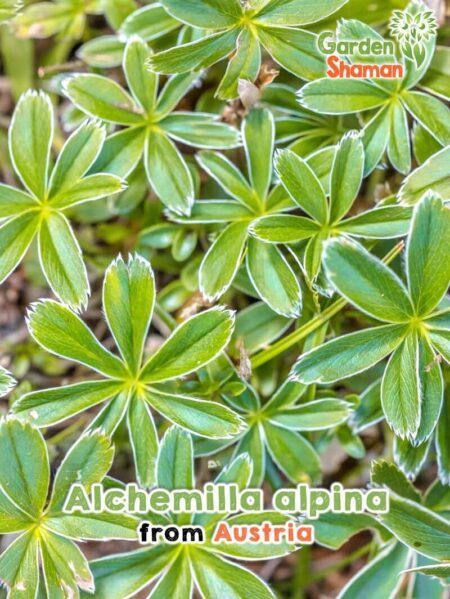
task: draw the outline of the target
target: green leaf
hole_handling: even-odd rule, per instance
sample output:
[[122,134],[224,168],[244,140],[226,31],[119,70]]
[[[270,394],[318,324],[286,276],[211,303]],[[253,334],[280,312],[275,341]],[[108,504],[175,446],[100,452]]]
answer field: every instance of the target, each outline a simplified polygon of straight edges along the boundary
[[158,437],[153,417],[142,396],[135,395],[130,401],[127,413],[127,422],[136,470],[137,479],[141,487],[151,487],[155,482],[155,465],[158,449]]
[[304,160],[289,150],[282,150],[277,152],[275,159],[275,168],[283,186],[293,201],[320,224],[326,224],[329,218],[328,211],[328,206],[324,190],[313,170]]
[[123,358],[131,372],[135,373],[140,366],[145,342],[152,316],[155,299],[155,286],[154,275],[150,263],[137,254],[129,258],[127,265],[120,256],[110,265],[105,274],[103,289],[103,306],[108,324]]
[[105,35],[99,37],[90,39],[79,48],[76,53],[77,57],[89,66],[97,68],[111,68],[120,66],[122,62],[124,43],[118,39],[115,35]]
[[122,422],[127,410],[130,400],[130,394],[129,389],[124,388],[124,385],[122,384],[118,394],[109,401],[91,422],[87,430],[95,430],[100,429],[107,435],[112,436],[119,425]]
[[314,221],[308,218],[299,216],[283,214],[263,217],[253,222],[251,226],[250,231],[254,236],[263,241],[271,243],[296,243],[308,239],[317,234],[320,230],[320,225]]
[[236,42],[236,51],[233,57],[229,61],[226,72],[216,92],[217,97],[224,100],[236,98],[239,92],[239,83],[242,81],[254,81],[258,75],[261,65],[261,50],[259,42],[257,38],[249,28],[243,28]]
[[69,138],[64,145],[59,155],[51,176],[49,187],[49,197],[52,204],[56,203],[79,182],[96,160],[103,146],[105,140],[106,134],[105,128],[95,121],[84,121],[80,126]]
[[0,397],[3,397],[8,394],[11,389],[16,385],[16,381],[10,373],[2,367],[0,365]]
[[358,194],[362,182],[364,167],[364,150],[359,133],[353,132],[349,132],[341,140],[335,153],[331,175],[330,206],[330,222],[333,223],[340,221],[347,213],[352,206]]
[[239,417],[230,409],[217,403],[195,399],[191,397],[166,393],[152,388],[145,396],[152,407],[173,423],[193,433],[204,437],[222,439],[229,438],[241,432],[243,423]]
[[87,304],[90,289],[86,269],[83,262],[81,250],[68,221],[65,216],[56,212],[51,212],[41,223],[38,238],[39,256],[43,271],[52,290],[63,302],[74,310],[85,309]]
[[384,541],[387,537],[385,528],[372,516],[364,513],[360,514],[356,513],[349,514],[328,512],[321,514],[319,519],[313,521],[315,529],[315,536],[318,543],[323,546],[333,549],[338,549],[352,537],[363,530],[368,529],[378,530]]
[[37,209],[39,205],[35,198],[20,190],[5,184],[0,184],[0,219],[15,216],[33,209]]
[[38,540],[33,531],[22,535],[12,542],[0,557],[0,578],[4,584],[6,584],[10,590],[8,596],[15,599],[34,599],[39,585],[39,572],[38,561],[39,549]]
[[348,334],[328,342],[318,348],[303,354],[294,366],[293,373],[294,378],[306,384],[316,383],[331,383],[366,370],[384,358],[399,346],[406,333],[406,327],[399,325],[387,325]]
[[293,270],[278,248],[273,245],[262,242],[254,238],[248,238],[248,250],[246,260],[248,274],[259,296],[277,313],[288,318],[299,316],[302,306],[302,291]]
[[234,325],[233,313],[220,307],[216,307],[203,312],[192,317],[180,324],[166,341],[146,363],[140,375],[140,381],[147,383],[152,383],[174,379],[195,371],[204,366],[218,356],[229,342]]
[[447,393],[442,407],[442,413],[437,426],[436,443],[436,448],[439,476],[442,484],[449,485],[450,481],[450,450],[448,441],[450,433],[450,413],[449,409],[450,405],[450,394]]
[[256,302],[241,310],[237,315],[236,320],[236,324],[232,340],[232,344],[239,345],[238,340],[245,340],[245,350],[251,354],[261,348],[265,347],[275,339],[281,336],[291,324],[291,320],[277,314],[272,310],[263,302]]
[[51,208],[62,210],[85,202],[97,200],[108,196],[112,196],[126,189],[126,184],[117,176],[110,174],[95,174],[85,177],[76,183],[61,196],[51,201]]
[[28,316],[28,325],[31,335],[42,347],[55,354],[83,364],[108,376],[122,378],[126,371],[121,361],[108,351],[101,345],[81,319],[66,307],[51,300],[44,300],[31,306]]
[[172,599],[184,599],[192,596],[192,590],[193,582],[192,575],[188,559],[182,552],[175,559],[149,595],[149,599],[165,599],[169,597]]
[[176,214],[189,215],[194,201],[194,188],[191,174],[186,163],[178,149],[165,133],[153,130],[146,141],[144,163],[148,179],[155,192],[164,204]]
[[30,90],[21,96],[14,113],[9,132],[9,144],[11,156],[15,169],[26,188],[39,199],[44,199],[47,184],[51,145],[53,137],[53,109],[49,97],[44,93]]
[[381,380],[377,380],[368,387],[361,396],[361,400],[360,404],[355,411],[351,419],[353,427],[356,433],[358,433],[383,419],[383,413],[381,405]]
[[340,222],[337,228],[341,231],[357,237],[380,239],[386,238],[388,239],[407,235],[409,231],[412,212],[410,208],[396,205],[388,205],[361,213],[355,216]]
[[147,133],[145,128],[141,126],[135,126],[119,131],[108,137],[98,158],[91,170],[97,172],[107,172],[122,177],[126,177],[134,170],[141,158],[144,152],[145,143],[147,138]]
[[142,109],[136,104],[131,96],[117,83],[111,79],[95,74],[78,74],[64,80],[63,89],[68,98],[82,111],[94,117],[100,118],[105,121],[125,125],[134,125],[143,123]]
[[421,406],[421,398],[419,374],[419,351],[417,338],[415,334],[409,334],[393,354],[388,364],[382,381],[381,398],[383,409],[388,423],[395,433],[402,439],[415,439],[420,424]]
[[117,599],[124,599],[131,596],[146,586],[167,567],[174,557],[173,547],[162,544],[141,550],[110,556],[92,562],[91,566],[95,581],[95,594],[98,599],[106,599],[113,596]]
[[320,459],[313,446],[304,437],[293,431],[275,426],[266,420],[263,425],[268,450],[272,458],[289,479],[292,483],[305,482],[305,478],[313,483],[321,479],[321,468]]
[[386,103],[389,97],[386,92],[371,83],[367,81],[340,79],[332,80],[328,78],[314,81],[307,84],[299,91],[301,105],[313,111],[323,114],[345,114],[368,110],[381,106]]
[[377,112],[364,128],[362,133],[365,153],[365,159],[364,176],[369,175],[375,169],[382,159],[389,139],[390,129],[390,117],[391,113],[387,104]]
[[420,445],[412,445],[409,440],[403,440],[399,437],[394,437],[394,458],[396,463],[407,476],[412,479],[416,477],[427,457],[430,446],[430,439]]
[[15,504],[10,501],[4,493],[0,490],[0,530],[3,535],[10,533],[17,533],[23,531],[32,527],[33,523],[33,519],[18,508]]
[[167,490],[186,489],[193,489],[195,485],[193,449],[192,439],[190,435],[176,426],[172,426],[165,434],[162,440],[158,456],[157,469],[157,481],[159,487]]
[[123,61],[123,68],[126,78],[128,86],[135,100],[147,114],[152,112],[155,109],[158,86],[158,77],[149,71],[145,66],[146,60],[150,57],[151,53],[147,45],[139,38],[134,37],[128,41],[126,46]]
[[381,552],[354,576],[339,594],[340,599],[356,599],[365,596],[371,597],[375,594],[379,594],[384,597],[394,597],[403,582],[403,577],[399,575],[403,569],[407,566],[409,554],[408,549],[400,543],[393,543],[384,548]]
[[13,503],[27,514],[36,517],[41,513],[46,503],[50,476],[47,448],[41,433],[30,425],[14,419],[7,419],[0,423],[0,451],[3,456],[8,456],[8,459],[3,460],[0,470],[0,485],[4,493]]
[[121,25],[118,33],[121,39],[128,39],[135,35],[147,42],[154,40],[180,27],[179,21],[169,16],[163,6],[156,4],[147,5],[142,7],[128,15]]
[[427,340],[422,338],[419,346],[420,354],[420,360],[419,371],[421,394],[421,420],[415,443],[420,444],[428,440],[433,432],[435,428],[441,412],[443,397],[444,386],[441,368],[438,362],[438,357],[435,353]]
[[199,73],[187,73],[176,75],[168,78],[158,97],[157,106],[155,117],[160,120],[164,118],[175,109],[185,95],[189,92],[199,79]]
[[398,495],[419,503],[422,501],[421,495],[403,473],[393,464],[385,460],[372,461],[371,470],[371,480],[373,484],[388,488]]
[[423,164],[427,160],[434,154],[438,153],[442,148],[441,144],[419,123],[416,122],[413,127],[412,134],[413,148],[415,157],[419,165]]
[[189,0],[185,1],[181,0],[162,0],[163,5],[172,16],[182,22],[192,26],[207,29],[221,29],[233,26],[244,15],[240,3],[236,0]]
[[450,564],[436,564],[414,568],[406,570],[406,572],[414,574],[414,573],[423,574],[434,578],[443,579],[447,579],[450,575]]
[[308,431],[325,430],[339,425],[347,421],[350,415],[350,405],[344,401],[337,399],[331,398],[329,399],[321,399],[293,407],[289,407],[271,416],[271,421],[282,427],[293,430],[304,431]]
[[64,599],[71,591],[76,597],[78,594],[78,587],[82,590],[92,593],[95,587],[93,577],[86,559],[78,547],[71,541],[43,530],[41,545],[41,554],[45,586],[48,595],[57,599]]
[[101,482],[109,470],[112,464],[114,452],[110,439],[98,431],[82,435],[74,444],[65,456],[57,471],[53,485],[53,490],[49,508],[52,513],[62,510],[68,495],[71,486],[76,483],[82,485],[89,493],[92,484]]
[[[237,200],[252,209],[256,206],[254,193],[247,181],[233,163],[223,155],[216,152],[208,151],[202,151],[197,154],[196,158],[201,167],[205,170],[207,174],[217,181],[224,191]],[[198,201],[193,209],[198,205]]]
[[252,467],[251,472],[251,476],[247,483],[250,488],[255,488],[260,487],[264,480],[266,469],[266,451],[262,431],[257,425],[250,428],[240,440],[236,447],[235,455],[240,456],[247,454],[251,460]]
[[450,199],[450,176],[448,170],[448,164],[450,160],[450,148],[447,147],[432,156],[423,164],[409,175],[404,181],[399,192],[399,199],[403,204],[412,205],[417,204],[426,192],[431,191],[442,196],[444,200]]
[[22,420],[30,419],[35,426],[42,427],[54,425],[80,412],[97,404],[110,399],[119,393],[123,385],[122,382],[107,381],[88,381],[40,391],[33,391],[22,396],[13,405],[13,412]]
[[0,226],[0,282],[2,282],[7,278],[20,262],[27,251],[36,233],[39,222],[39,213],[34,211],[27,211],[12,219]]
[[267,23],[271,25],[286,26],[300,26],[314,23],[322,20],[329,16],[346,4],[347,0],[322,0],[318,1],[310,0],[271,0],[265,4],[264,8],[257,14],[257,22]]
[[450,557],[450,550],[448,542],[448,537],[450,533],[450,525],[448,521],[415,502],[397,496],[393,494],[390,498],[390,508],[388,512],[379,516],[382,523],[403,543],[418,553],[439,561],[448,561]]
[[254,574],[247,570],[217,556],[210,552],[196,548],[192,551],[191,558],[191,566],[199,589],[204,599],[216,599],[217,596],[224,597],[228,599],[244,599],[250,596],[260,599],[274,599],[274,595],[267,585]]
[[407,245],[407,268],[408,282],[411,296],[416,312],[420,317],[428,314],[439,304],[450,284],[450,209],[446,207],[440,197],[432,193],[428,193],[420,202],[415,209],[411,225],[411,230]]
[[433,96],[419,92],[408,91],[402,95],[402,99],[408,110],[416,120],[444,146],[450,144],[450,110],[445,104]]
[[341,295],[360,309],[370,315],[384,322],[408,322],[413,314],[413,309],[405,287],[397,275],[377,258],[373,256],[359,244],[344,238],[330,240],[326,246],[324,261],[328,278]]
[[107,512],[97,513],[78,513],[75,515],[61,514],[48,516],[46,520],[46,528],[55,533],[74,540],[93,540],[104,541],[107,539],[120,539],[136,541],[137,537],[136,532],[138,521],[124,514],[112,514]]
[[200,267],[199,276],[200,289],[203,295],[211,301],[222,296],[231,284],[240,265],[247,238],[248,223],[245,221],[230,224],[225,228],[217,239],[209,249],[204,257]]
[[389,110],[390,114],[390,132],[388,140],[387,151],[389,159],[396,170],[403,174],[407,174],[411,169],[411,155],[410,138],[407,114],[402,105],[399,101],[391,102]]
[[266,109],[253,109],[243,123],[242,131],[248,171],[252,187],[261,201],[265,201],[271,183],[272,175],[272,167],[273,151],[275,140],[275,126],[272,114]]
[[271,57],[285,69],[291,73],[302,79],[310,80],[323,76],[325,69],[325,64],[323,55],[318,51],[317,44],[317,36],[311,32],[300,29],[285,27],[261,26],[257,28],[257,34],[260,41]]
[[202,148],[215,148],[228,149],[236,147],[240,144],[239,133],[236,129],[224,123],[218,121],[216,115],[205,113],[194,113],[177,111],[177,112],[164,118],[159,125],[171,138],[190,146]]
[[210,35],[199,40],[184,44],[156,54],[150,57],[148,64],[149,68],[154,72],[163,74],[184,73],[209,67],[223,58],[228,54],[234,50],[238,35],[238,29],[230,29],[230,30]]
[[450,95],[448,80],[450,73],[450,57],[449,48],[444,46],[437,46],[433,58],[425,75],[420,82],[420,86],[426,89],[432,93],[440,96],[444,99],[448,99]]

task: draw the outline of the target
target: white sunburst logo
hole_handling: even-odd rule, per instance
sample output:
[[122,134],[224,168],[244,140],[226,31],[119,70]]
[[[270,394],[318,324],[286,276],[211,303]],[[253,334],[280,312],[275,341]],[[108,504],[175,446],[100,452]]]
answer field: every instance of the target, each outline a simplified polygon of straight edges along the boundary
[[399,43],[402,51],[406,57],[415,62],[418,68],[425,61],[427,53],[426,50],[426,45],[432,38],[436,36],[438,25],[434,12],[426,7],[422,2],[413,2],[407,10],[402,11],[398,10],[394,11],[389,23],[389,29],[392,35]]

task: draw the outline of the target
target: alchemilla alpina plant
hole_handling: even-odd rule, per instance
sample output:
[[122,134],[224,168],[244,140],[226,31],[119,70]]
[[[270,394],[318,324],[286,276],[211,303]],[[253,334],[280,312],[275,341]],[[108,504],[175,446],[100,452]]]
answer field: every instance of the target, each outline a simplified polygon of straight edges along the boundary
[[[449,58],[442,2],[391,0],[162,0],[155,2],[127,0],[0,1],[0,273],[0,596],[9,599],[148,598],[261,599],[339,598],[446,599],[450,577],[450,111]],[[353,77],[332,69],[324,38]],[[383,65],[402,74],[395,78],[371,77]],[[300,527],[310,531],[310,543],[294,536]],[[365,497],[379,498],[378,511]]]

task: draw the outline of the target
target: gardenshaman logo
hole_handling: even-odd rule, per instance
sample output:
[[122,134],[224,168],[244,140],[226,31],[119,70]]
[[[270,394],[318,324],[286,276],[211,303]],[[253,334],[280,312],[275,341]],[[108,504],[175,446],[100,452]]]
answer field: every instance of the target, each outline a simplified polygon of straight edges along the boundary
[[386,40],[380,36],[378,38],[370,37],[361,40],[345,39],[339,35],[339,27],[337,34],[331,31],[324,31],[319,35],[317,43],[319,51],[327,56],[326,63],[328,67],[327,76],[331,78],[371,79],[402,79],[405,75],[406,67],[398,58],[400,53],[417,68],[424,64],[432,46],[437,33],[438,24],[434,13],[421,2],[412,2],[406,10],[402,11],[398,10],[394,11],[389,23],[389,30],[394,40]]
[[415,14],[405,11],[395,10],[390,20],[389,27],[391,35],[397,40],[404,55],[412,61],[414,61],[417,67],[420,67],[426,59],[426,43],[432,39],[437,33],[438,23],[432,10],[424,10],[419,8]]
[[[394,42],[381,39],[375,40],[368,38],[359,41],[342,39],[337,41],[333,31],[324,31],[319,35],[317,43],[319,51],[328,56],[326,62],[328,67],[327,74],[328,78],[353,79],[369,79],[373,78],[384,79],[403,79],[405,72],[404,65],[396,62]],[[369,63],[370,57],[381,57],[377,63]],[[350,57],[357,57],[361,62],[353,62]],[[343,60],[342,56],[346,57],[349,61]]]

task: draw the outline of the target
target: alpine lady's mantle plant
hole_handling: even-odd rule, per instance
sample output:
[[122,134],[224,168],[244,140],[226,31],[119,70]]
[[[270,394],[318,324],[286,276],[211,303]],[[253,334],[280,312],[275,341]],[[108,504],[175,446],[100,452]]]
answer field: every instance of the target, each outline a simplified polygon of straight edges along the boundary
[[[380,161],[386,151],[392,166],[401,173],[407,174],[411,169],[410,133],[408,123],[408,114],[422,126],[442,148],[450,143],[450,110],[438,97],[448,100],[450,95],[448,88],[444,91],[439,84],[439,79],[430,79],[426,85],[426,92],[414,90],[415,86],[420,85],[432,60],[435,49],[436,37],[432,36],[426,43],[426,58],[419,67],[409,58],[405,58],[406,74],[402,81],[336,79],[322,78],[306,84],[299,92],[300,101],[303,106],[320,114],[331,114],[338,115],[372,111],[364,129],[364,142],[366,154],[365,174],[370,174]],[[374,40],[382,40],[381,36],[373,29],[360,21],[342,21],[339,26],[338,35],[341,39],[357,41],[368,37]],[[409,10],[425,10],[424,4],[412,2]],[[348,58],[354,61],[364,61],[364,57],[354,56]]]
[[233,329],[233,314],[228,310],[213,308],[196,315],[182,323],[156,352],[148,358],[144,358],[144,347],[153,312],[155,297],[154,276],[150,264],[139,256],[134,256],[126,263],[120,258],[113,262],[106,272],[103,288],[103,307],[108,326],[120,352],[120,358],[103,347],[79,317],[67,307],[50,300],[44,300],[34,305],[29,314],[28,323],[31,334],[38,343],[50,352],[81,364],[101,375],[99,379],[30,393],[22,397],[14,406],[14,411],[21,419],[30,420],[39,427],[53,425],[91,407],[104,402],[105,406],[89,426],[91,430],[100,428],[107,434],[112,434],[122,420],[126,418],[139,481],[145,487],[154,483],[154,467],[158,445],[158,437],[151,408],[169,420],[199,435],[214,438],[226,438],[238,433],[243,425],[240,419],[230,408],[208,401],[204,401],[179,393],[171,381],[198,370],[215,358],[227,345]]
[[242,2],[238,0],[163,0],[162,4],[173,17],[191,26],[209,30],[211,34],[201,39],[154,55],[148,60],[149,68],[154,72],[167,74],[193,71],[211,66],[228,55],[232,56],[224,76],[216,92],[220,98],[229,99],[237,96],[239,80],[255,80],[260,70],[263,49],[282,67],[301,78],[309,80],[321,75],[324,70],[320,55],[316,47],[316,35],[298,27],[321,21],[345,4],[347,0],[332,0],[313,2],[306,0],[250,0]]
[[381,390],[381,397],[384,413],[389,424],[399,437],[421,443],[432,434],[441,410],[444,389],[439,356],[450,362],[450,328],[448,324],[448,309],[440,310],[439,305],[450,284],[450,210],[439,197],[429,194],[420,201],[414,212],[407,244],[406,269],[407,288],[394,272],[356,243],[346,239],[328,241],[325,252],[325,265],[327,276],[338,292],[365,313],[386,324],[337,338],[303,355],[294,366],[293,377],[304,383],[331,383],[367,369],[392,353],[384,374]]
[[[251,594],[261,599],[274,599],[274,594],[265,583],[251,572],[235,564],[227,558],[252,561],[269,559],[286,555],[294,548],[286,542],[277,544],[227,543],[212,544],[210,538],[218,522],[226,519],[229,525],[258,524],[268,521],[277,524],[286,523],[287,518],[276,511],[259,513],[231,515],[226,513],[169,514],[165,517],[150,514],[151,520],[159,525],[195,525],[205,527],[205,544],[157,544],[147,549],[105,558],[92,563],[98,597],[124,599],[132,596],[151,582],[157,583],[149,596],[153,599],[178,596],[182,599],[189,599],[192,595],[194,586],[204,597],[243,597],[242,584],[246,595]],[[193,445],[189,434],[176,427],[172,427],[166,433],[161,443],[157,464],[157,486],[168,490],[183,489],[193,489],[195,485]],[[244,452],[230,463],[215,479],[215,484],[237,484],[240,490],[248,487],[252,474],[252,462]]]
[[15,172],[26,189],[25,191],[0,183],[0,219],[4,222],[0,227],[0,281],[4,281],[19,263],[37,235],[40,264],[50,287],[61,300],[74,309],[78,309],[86,305],[89,292],[89,283],[80,248],[65,214],[66,210],[83,202],[91,201],[117,193],[124,189],[124,182],[116,175],[100,173],[90,175],[86,174],[99,155],[105,139],[105,130],[97,121],[84,122],[64,144],[55,165],[51,169],[51,146],[53,141],[54,115],[50,99],[46,94],[30,91],[23,95],[17,104],[9,132],[9,150]]
[[[0,424],[0,452],[8,459],[3,459],[0,468],[0,499],[1,507],[0,534],[20,533],[0,557],[0,579],[8,588],[8,597],[36,597],[39,588],[49,597],[79,597],[79,589],[93,593],[95,584],[88,562],[74,541],[121,539],[135,539],[137,522],[129,516],[106,513],[66,515],[62,510],[69,488],[76,482],[84,486],[87,492],[92,484],[101,482],[112,464],[114,451],[110,441],[105,435],[96,431],[80,437],[68,452],[56,473],[50,494],[50,466],[46,444],[40,432],[29,424],[13,419],[4,419]],[[40,584],[41,570],[44,578]]]
[[303,262],[304,272],[312,285],[316,281],[322,264],[322,248],[327,239],[340,235],[378,239],[398,237],[406,234],[410,218],[410,211],[397,205],[380,207],[349,218],[344,218],[352,207],[358,195],[363,177],[365,155],[362,143],[358,134],[351,131],[343,137],[336,150],[330,176],[331,183],[329,195],[306,161],[299,157],[291,150],[280,150],[275,157],[275,167],[281,183],[293,202],[309,216],[277,215],[262,217],[251,224],[251,233],[264,242],[289,244],[308,241],[304,251]]
[[[387,33],[393,7],[406,10],[397,22],[424,24],[430,9],[409,0],[311,0],[165,0],[149,3],[132,0],[59,0],[29,3],[1,34],[0,201],[0,391],[1,403],[0,456],[0,580],[9,599],[148,596],[216,599],[289,598],[319,594],[349,599],[378,596],[442,599],[441,581],[449,580],[450,396],[448,392],[450,245],[450,186],[449,49],[435,43],[444,39],[445,30],[431,31],[419,49],[407,49],[379,60],[405,63],[403,81],[325,79],[326,58],[317,47],[317,32],[336,29],[339,40],[380,42]],[[197,488],[212,481],[262,487],[268,506],[276,490],[299,482],[381,486],[390,490],[390,512],[381,515],[326,513],[314,522],[316,545],[296,549],[288,545],[219,543],[195,545],[163,543],[140,550],[98,544],[107,539],[136,540],[138,523],[127,515],[62,513],[70,484],[80,482],[88,494],[97,482],[112,490],[134,480],[144,487]],[[151,525],[203,525],[209,534],[223,518],[230,524],[286,523],[280,514],[167,514],[144,514]],[[0,20],[13,17],[15,1],[0,0]],[[377,534],[367,542],[367,532],[344,546],[349,537],[370,529]],[[85,269],[77,241],[89,257],[89,273]],[[352,55],[343,59],[360,63],[375,58]],[[74,543],[92,541],[84,556]],[[256,561],[248,570],[234,560]],[[36,86],[53,93],[26,91]]]
[[239,135],[235,129],[218,121],[216,115],[203,113],[172,112],[197,79],[199,74],[189,73],[170,78],[159,94],[159,76],[146,70],[144,63],[151,53],[146,44],[140,38],[131,38],[126,47],[123,60],[123,68],[131,96],[118,84],[109,78],[92,74],[77,74],[64,82],[65,93],[74,104],[83,111],[104,121],[120,125],[125,128],[107,138],[103,151],[94,166],[95,171],[99,170],[113,173],[126,177],[134,170],[142,157],[149,183],[162,202],[175,213],[189,215],[194,199],[194,185],[188,166],[172,139],[192,147],[228,149],[239,145]]

